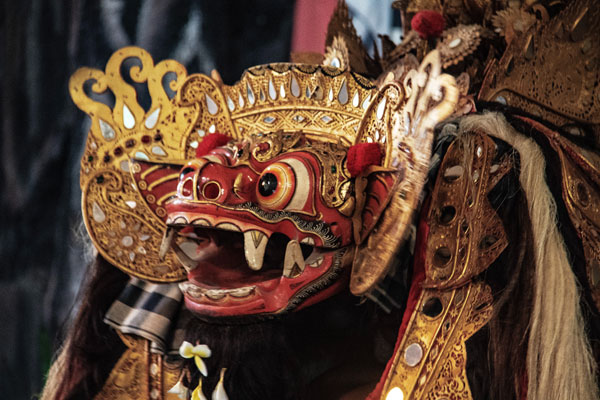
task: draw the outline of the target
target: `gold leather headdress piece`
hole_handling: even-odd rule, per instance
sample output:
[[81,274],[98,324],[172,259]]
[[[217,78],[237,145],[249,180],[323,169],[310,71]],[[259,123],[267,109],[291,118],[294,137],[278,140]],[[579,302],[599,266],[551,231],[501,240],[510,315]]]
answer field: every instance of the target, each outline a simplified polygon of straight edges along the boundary
[[[414,71],[404,84],[394,81],[379,91],[369,80],[353,72],[333,67],[301,64],[273,64],[249,69],[235,85],[225,85],[215,73],[212,78],[201,74],[187,76],[184,67],[171,59],[155,65],[148,53],[139,48],[129,47],[120,50],[109,59],[105,72],[83,67],[71,77],[70,90],[75,103],[91,117],[91,126],[81,164],[82,205],[85,223],[94,244],[105,258],[129,274],[154,281],[166,282],[184,279],[184,272],[170,251],[162,261],[158,251],[165,226],[165,203],[174,193],[159,186],[167,181],[177,179],[177,174],[168,175],[147,186],[143,177],[137,187],[131,174],[140,172],[136,159],[150,161],[157,165],[141,174],[148,175],[160,169],[160,165],[180,165],[195,154],[195,149],[208,133],[220,132],[237,139],[260,132],[301,131],[314,140],[341,143],[347,146],[363,141],[380,143],[384,152],[384,167],[396,168],[402,164],[406,171],[393,192],[397,198],[390,195],[392,204],[403,203],[398,212],[413,208],[425,176],[433,125],[452,112],[456,99],[453,81],[449,76],[440,77],[439,55],[432,54],[418,72]],[[147,111],[138,103],[136,90],[120,73],[131,59],[139,63],[128,71],[132,81],[147,86],[152,101]],[[116,100],[112,107],[91,98],[93,93],[100,94],[109,90]],[[383,277],[387,262],[362,285],[360,291],[367,290],[374,281]]]
[[493,61],[489,66],[479,97],[483,100],[500,102],[518,108],[545,119],[556,125],[574,133],[568,126],[575,124],[591,125],[595,133],[596,141],[600,135],[600,48],[600,7],[589,0],[575,0],[570,2],[561,13],[551,19],[544,15],[544,19],[534,24],[527,30],[518,34],[510,43],[501,59]]

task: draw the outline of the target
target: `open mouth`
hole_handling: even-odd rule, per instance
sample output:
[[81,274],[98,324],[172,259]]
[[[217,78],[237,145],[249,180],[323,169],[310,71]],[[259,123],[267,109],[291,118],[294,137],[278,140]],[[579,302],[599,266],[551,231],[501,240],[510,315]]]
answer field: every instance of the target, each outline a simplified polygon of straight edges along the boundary
[[[173,249],[188,272],[188,280],[180,284],[188,309],[202,315],[236,315],[278,312],[289,309],[305,297],[302,292],[315,291],[329,286],[338,277],[340,260],[344,248],[326,248],[315,246],[319,239],[306,232],[298,233],[294,239],[282,232],[271,232],[262,227],[230,220],[225,223],[222,219],[214,225],[203,218],[202,223],[170,224],[166,239],[167,245]],[[330,268],[334,263],[336,268]]]

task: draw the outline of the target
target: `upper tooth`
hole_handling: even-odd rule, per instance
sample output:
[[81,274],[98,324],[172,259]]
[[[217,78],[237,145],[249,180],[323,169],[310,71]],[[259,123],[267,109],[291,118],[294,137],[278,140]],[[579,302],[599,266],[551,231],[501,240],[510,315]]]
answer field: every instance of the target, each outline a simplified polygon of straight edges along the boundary
[[173,222],[175,224],[187,224],[188,222],[186,218],[182,216],[179,216],[175,218]]
[[197,264],[196,261],[191,258],[175,243],[173,243],[172,248],[174,251],[178,259],[187,271],[190,271],[196,268]]
[[175,233],[175,230],[171,227],[167,227],[166,231],[165,231],[159,250],[159,256],[160,260],[164,260],[167,252],[171,247],[171,245],[173,241]]
[[239,232],[240,230],[240,228],[235,225],[231,223],[221,223],[216,226],[216,228],[217,228],[230,231]]
[[257,230],[252,230],[244,232],[244,249],[245,257],[250,268],[254,270],[261,270],[263,263],[265,250],[268,242],[267,236],[263,233]]
[[286,251],[284,261],[283,277],[292,278],[298,276],[304,271],[305,265],[304,257],[303,257],[300,245],[297,240],[292,240],[287,244]]
[[314,246],[315,244],[315,242],[313,238],[311,237],[306,237],[302,239],[300,243],[309,245]]
[[192,224],[196,226],[211,226],[211,224],[205,219],[197,219],[193,221]]

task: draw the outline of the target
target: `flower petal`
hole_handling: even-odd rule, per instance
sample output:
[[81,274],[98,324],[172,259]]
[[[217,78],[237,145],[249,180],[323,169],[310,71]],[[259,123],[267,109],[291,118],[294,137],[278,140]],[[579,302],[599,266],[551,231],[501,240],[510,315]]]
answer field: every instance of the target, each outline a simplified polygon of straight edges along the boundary
[[196,365],[201,374],[206,377],[207,375],[207,368],[204,362],[200,356],[195,356],[194,359]]
[[224,376],[226,369],[227,368],[221,368],[220,378],[212,394],[211,399],[212,400],[229,400],[228,396],[225,390],[224,383]]
[[184,386],[181,380],[180,380],[172,388],[168,390],[168,393],[175,394],[181,399],[183,400],[187,399],[188,392],[188,388]]
[[202,380],[200,377],[198,385],[194,390],[192,393],[191,400],[207,400],[202,391]]
[[179,354],[184,358],[192,358],[194,355],[193,351],[194,347],[192,344],[184,340],[179,349]]
[[210,348],[207,345],[201,344],[194,346],[193,351],[194,355],[199,356],[203,358],[207,358],[211,356],[211,352]]

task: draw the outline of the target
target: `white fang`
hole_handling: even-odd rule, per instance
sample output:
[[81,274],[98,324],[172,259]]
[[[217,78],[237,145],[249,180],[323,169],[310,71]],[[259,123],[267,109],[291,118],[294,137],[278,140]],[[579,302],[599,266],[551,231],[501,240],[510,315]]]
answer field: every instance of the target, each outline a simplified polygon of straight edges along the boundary
[[300,245],[297,240],[291,240],[287,245],[284,260],[283,277],[293,278],[299,275],[303,272],[305,267],[305,263],[304,259]]
[[268,242],[267,236],[263,233],[257,230],[251,230],[244,233],[244,252],[246,260],[250,268],[256,271],[261,269],[263,264],[265,250]]

